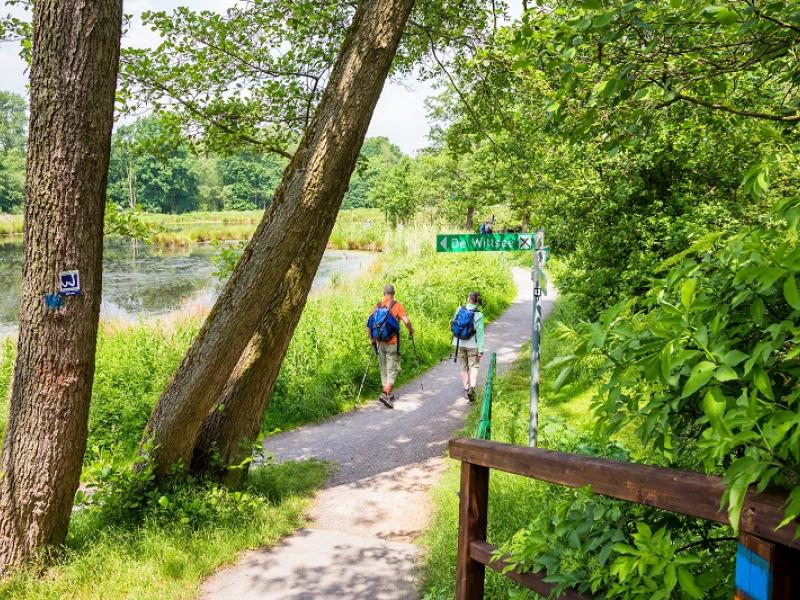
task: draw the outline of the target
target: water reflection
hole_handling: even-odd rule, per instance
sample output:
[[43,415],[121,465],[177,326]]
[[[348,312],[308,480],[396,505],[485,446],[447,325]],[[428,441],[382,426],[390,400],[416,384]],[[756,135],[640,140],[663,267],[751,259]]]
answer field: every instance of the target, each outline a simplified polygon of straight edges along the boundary
[[[220,292],[220,284],[213,275],[216,268],[212,261],[215,249],[207,244],[197,244],[181,249],[156,249],[140,244],[134,249],[130,242],[120,239],[111,239],[105,241],[104,254],[103,295],[101,309],[101,317],[129,320],[166,313],[178,309],[188,301],[209,307]],[[21,238],[0,243],[0,337],[16,329],[22,273],[23,251]],[[314,282],[314,290],[328,283],[333,276],[351,277],[359,273],[375,259],[374,254],[365,252],[328,250],[325,254]]]

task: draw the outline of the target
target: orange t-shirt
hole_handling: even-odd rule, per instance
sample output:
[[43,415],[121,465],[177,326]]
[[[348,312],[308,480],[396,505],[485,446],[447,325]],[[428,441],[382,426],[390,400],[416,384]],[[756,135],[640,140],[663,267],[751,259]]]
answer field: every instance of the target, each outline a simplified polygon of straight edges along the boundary
[[[406,317],[406,312],[402,304],[396,301],[392,307],[390,312],[396,318],[399,324],[402,319]],[[381,307],[387,307],[392,301],[385,298],[383,298],[380,303],[379,303]],[[397,336],[395,334],[389,341],[384,343],[391,345],[392,344],[397,344],[398,342]],[[370,315],[373,313],[371,311]],[[374,313],[374,307],[373,310]]]

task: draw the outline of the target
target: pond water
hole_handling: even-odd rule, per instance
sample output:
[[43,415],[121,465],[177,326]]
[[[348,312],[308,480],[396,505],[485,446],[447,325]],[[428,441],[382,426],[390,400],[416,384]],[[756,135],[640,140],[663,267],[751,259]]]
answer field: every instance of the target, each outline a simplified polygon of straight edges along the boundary
[[[213,274],[216,269],[212,259],[217,250],[208,244],[197,244],[181,249],[165,249],[149,247],[139,244],[135,253],[130,242],[118,238],[105,241],[104,256],[103,293],[100,317],[128,320],[168,313],[191,303],[210,307],[220,291],[221,284]],[[8,242],[0,242],[0,337],[14,331],[17,327],[23,256],[21,238]],[[375,254],[367,252],[326,250],[313,285],[315,290],[325,286],[334,277],[352,277],[360,273],[376,259]]]

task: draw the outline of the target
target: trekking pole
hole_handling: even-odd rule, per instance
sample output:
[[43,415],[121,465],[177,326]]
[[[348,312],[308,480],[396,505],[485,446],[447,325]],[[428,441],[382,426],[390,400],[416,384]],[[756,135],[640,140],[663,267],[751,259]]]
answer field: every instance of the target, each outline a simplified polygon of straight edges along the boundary
[[[418,372],[420,369],[421,363],[420,363],[418,355],[416,348],[415,341],[413,337],[410,337],[415,358],[415,363],[416,361]],[[422,383],[421,373],[420,375],[420,391],[424,390],[423,381]]]
[[377,357],[377,345],[373,342],[370,343],[371,349],[366,366],[358,392],[357,397],[356,405],[360,404],[360,399],[365,382],[372,360],[373,354]]

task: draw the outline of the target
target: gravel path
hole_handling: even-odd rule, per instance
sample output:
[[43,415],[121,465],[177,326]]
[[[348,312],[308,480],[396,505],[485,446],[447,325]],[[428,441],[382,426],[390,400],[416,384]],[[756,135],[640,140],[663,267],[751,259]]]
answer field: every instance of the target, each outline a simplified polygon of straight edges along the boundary
[[[276,547],[248,552],[232,567],[220,571],[202,585],[202,600],[306,600],[328,598],[383,600],[416,599],[415,568],[421,550],[412,542],[427,526],[431,509],[428,490],[437,482],[445,466],[444,456],[451,433],[461,426],[469,405],[462,397],[457,366],[446,360],[398,390],[395,410],[386,409],[377,402],[317,425],[307,426],[268,438],[264,448],[278,460],[318,458],[341,465],[317,498],[311,512],[311,526],[296,532]],[[517,358],[521,344],[530,339],[532,303],[530,273],[522,269],[513,270],[519,297],[501,317],[486,327],[486,352],[496,351],[498,370],[502,372]],[[553,297],[544,300],[544,313],[551,311]]]

